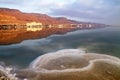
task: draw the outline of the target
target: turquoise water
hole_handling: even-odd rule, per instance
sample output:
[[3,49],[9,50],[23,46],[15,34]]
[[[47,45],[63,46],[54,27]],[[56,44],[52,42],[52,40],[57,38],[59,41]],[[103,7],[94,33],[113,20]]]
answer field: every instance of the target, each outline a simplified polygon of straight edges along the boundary
[[53,35],[46,38],[33,40],[27,40],[22,42],[18,44],[6,45],[1,45],[0,48],[0,61],[3,62],[8,65],[12,65],[18,67],[26,67],[37,57],[41,55],[46,53],[51,52],[57,51],[63,49],[70,49],[83,48],[88,52],[92,52],[104,54],[107,54],[115,56],[120,57],[120,27],[108,27],[106,28],[97,29],[85,30],[80,30],[72,32],[70,32],[64,35]]

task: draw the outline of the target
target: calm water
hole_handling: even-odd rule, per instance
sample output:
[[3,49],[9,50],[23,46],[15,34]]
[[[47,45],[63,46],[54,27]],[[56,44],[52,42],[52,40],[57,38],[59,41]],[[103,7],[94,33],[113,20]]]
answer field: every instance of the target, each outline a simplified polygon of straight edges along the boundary
[[13,65],[17,67],[26,67],[37,57],[43,54],[50,52],[52,52],[63,49],[85,48],[87,52],[94,52],[103,54],[107,54],[115,56],[120,57],[120,27],[109,27],[105,28],[99,29],[83,30],[80,30],[72,32],[70,32],[64,35],[53,35],[46,38],[34,40],[28,40],[21,42],[23,43],[8,45],[3,46],[5,45],[0,46],[0,60],[1,62],[5,62],[5,64],[9,65]]

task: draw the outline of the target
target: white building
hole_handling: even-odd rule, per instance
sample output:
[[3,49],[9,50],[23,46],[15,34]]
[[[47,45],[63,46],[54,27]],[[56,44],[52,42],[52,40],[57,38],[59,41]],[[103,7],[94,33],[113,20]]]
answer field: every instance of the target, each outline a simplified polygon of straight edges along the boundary
[[63,24],[59,24],[58,27],[59,28],[64,28],[64,25]]
[[82,28],[83,26],[83,24],[77,24],[77,28]]
[[88,24],[87,26],[88,28],[92,28],[92,24]]
[[43,23],[31,22],[26,24],[27,26],[27,31],[37,31],[42,30],[43,27],[42,24]]
[[76,28],[77,26],[77,24],[71,24],[71,28]]

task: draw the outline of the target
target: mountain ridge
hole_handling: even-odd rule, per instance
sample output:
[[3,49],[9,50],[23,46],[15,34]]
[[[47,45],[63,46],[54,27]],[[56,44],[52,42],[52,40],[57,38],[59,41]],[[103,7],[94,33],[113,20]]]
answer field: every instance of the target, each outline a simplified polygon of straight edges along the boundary
[[[3,23],[5,24],[12,23],[16,22],[14,23],[21,23],[34,22],[32,21],[36,22],[40,22],[44,24],[72,24],[85,23],[89,23],[87,22],[82,22],[74,20],[71,20],[65,17],[52,17],[46,14],[36,13],[26,13],[16,9],[4,8],[0,8],[0,17],[1,21],[0,19],[0,24],[4,24]],[[5,16],[11,17],[11,19],[6,18]],[[14,20],[13,18],[14,16]]]

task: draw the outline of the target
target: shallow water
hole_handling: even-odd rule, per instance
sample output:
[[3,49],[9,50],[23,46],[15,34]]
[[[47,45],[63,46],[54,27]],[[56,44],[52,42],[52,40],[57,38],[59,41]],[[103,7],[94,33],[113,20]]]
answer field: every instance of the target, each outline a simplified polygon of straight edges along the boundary
[[84,50],[80,49],[65,49],[61,50],[58,50],[60,51],[48,53],[41,56],[40,56],[31,63],[28,69],[21,70],[17,73],[17,77],[21,79],[23,78],[27,78],[29,80],[101,80],[119,80],[120,78],[120,59],[109,55],[102,54],[90,53],[86,53]]
[[64,35],[53,35],[46,38],[33,40],[28,40],[21,42],[23,43],[8,45],[1,45],[0,48],[0,61],[2,61],[6,63],[8,65],[13,65],[17,67],[26,67],[36,58],[41,55],[46,53],[51,52],[57,51],[63,49],[70,49],[70,48],[74,49],[79,48],[83,48],[87,51],[90,52],[94,52],[103,54],[107,54],[115,56],[120,57],[120,27],[109,27],[105,28],[98,29],[84,30],[80,30],[72,32],[70,32]]

